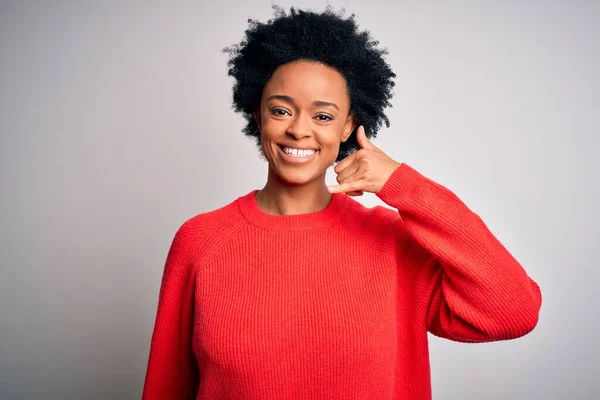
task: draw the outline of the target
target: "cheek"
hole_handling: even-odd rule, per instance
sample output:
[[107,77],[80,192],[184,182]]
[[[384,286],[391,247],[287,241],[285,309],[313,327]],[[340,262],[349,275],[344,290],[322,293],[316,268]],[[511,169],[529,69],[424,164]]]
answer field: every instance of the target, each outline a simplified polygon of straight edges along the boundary
[[319,138],[322,144],[330,148],[337,148],[340,144],[342,140],[344,129],[345,123],[336,121],[336,123],[323,127],[320,133]]
[[274,120],[267,117],[264,121],[261,132],[262,139],[266,139],[267,140],[276,138],[281,135],[281,133],[286,131],[286,125],[281,121]]
[[273,142],[278,139],[281,135],[282,129],[276,121],[270,120],[268,119],[263,121],[261,132],[261,148],[263,155],[269,159],[271,158],[271,155],[275,153],[277,149],[274,146]]

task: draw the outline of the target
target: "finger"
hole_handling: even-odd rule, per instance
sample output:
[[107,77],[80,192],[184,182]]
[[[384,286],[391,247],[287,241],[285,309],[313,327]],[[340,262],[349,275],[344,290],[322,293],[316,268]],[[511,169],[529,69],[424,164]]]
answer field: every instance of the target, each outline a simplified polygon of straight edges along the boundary
[[358,162],[354,162],[339,172],[336,178],[339,184],[340,183],[341,183],[349,177],[354,174],[358,171],[360,166]]
[[328,187],[329,192],[334,193],[348,193],[362,190],[362,184],[360,180],[354,182],[339,184],[341,185],[333,185]]
[[333,185],[328,188],[335,190],[333,191],[347,193],[354,191],[361,191],[364,189],[362,181],[362,177],[359,172],[355,172],[355,173],[340,181],[338,185]]
[[362,124],[358,129],[357,132],[357,140],[360,147],[360,148],[369,150],[370,149],[374,149],[377,147],[367,138],[364,127]]
[[334,170],[337,174],[349,165],[353,163],[357,156],[358,152],[354,152],[342,160],[334,167]]
[[[353,173],[352,170],[351,170],[346,173],[345,172],[345,176],[342,180],[338,175],[338,182],[341,186],[341,184],[350,183],[361,180],[363,176],[359,168],[353,168]],[[353,166],[358,166],[358,163],[354,163],[354,164],[342,171],[343,174],[347,169],[352,169]]]
[[350,196],[361,196],[365,193],[362,191],[353,191],[351,192],[347,192],[346,194]]

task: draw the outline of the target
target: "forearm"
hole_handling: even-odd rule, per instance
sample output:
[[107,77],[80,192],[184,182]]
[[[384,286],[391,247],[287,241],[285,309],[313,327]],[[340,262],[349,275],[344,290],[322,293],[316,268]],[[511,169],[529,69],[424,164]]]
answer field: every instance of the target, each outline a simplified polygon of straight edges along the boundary
[[524,335],[533,329],[537,323],[541,302],[541,293],[539,287],[527,274],[519,263],[489,230],[479,216],[473,212],[451,191],[423,176],[404,163],[395,172],[378,195],[387,203],[398,210],[404,226],[410,234],[432,256],[423,258],[423,268],[429,268],[429,299],[427,321],[428,327],[434,334],[461,341],[480,341],[508,339]]

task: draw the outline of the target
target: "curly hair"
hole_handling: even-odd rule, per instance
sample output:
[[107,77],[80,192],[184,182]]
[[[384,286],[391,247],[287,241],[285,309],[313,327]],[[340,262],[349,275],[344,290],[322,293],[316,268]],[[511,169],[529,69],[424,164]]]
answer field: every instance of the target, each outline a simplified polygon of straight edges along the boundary
[[339,72],[345,80],[350,100],[350,112],[354,117],[356,126],[348,140],[340,144],[340,149],[336,162],[341,160],[359,148],[356,136],[356,127],[364,125],[367,138],[375,137],[380,127],[385,123],[388,128],[390,124],[388,117],[384,113],[384,108],[392,106],[390,102],[395,75],[384,59],[388,49],[378,49],[379,42],[372,39],[369,31],[359,32],[354,13],[347,18],[343,17],[344,9],[339,13],[334,13],[329,5],[323,13],[290,8],[290,13],[277,6],[273,6],[274,18],[262,23],[252,19],[248,20],[249,26],[241,42],[225,48],[224,52],[229,54],[228,75],[236,79],[233,89],[233,107],[236,112],[240,112],[247,122],[243,130],[244,135],[256,138],[259,149],[261,145],[261,136],[253,113],[260,104],[263,89],[274,71],[281,65],[300,60],[314,61],[330,66]]

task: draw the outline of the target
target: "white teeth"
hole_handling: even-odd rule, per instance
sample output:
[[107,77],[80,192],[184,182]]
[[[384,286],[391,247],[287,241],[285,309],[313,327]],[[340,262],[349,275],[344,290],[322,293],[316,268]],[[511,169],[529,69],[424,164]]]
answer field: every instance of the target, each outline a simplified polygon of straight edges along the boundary
[[307,157],[313,155],[315,152],[315,150],[302,149],[302,150],[295,149],[284,147],[283,150],[285,153],[294,157]]

